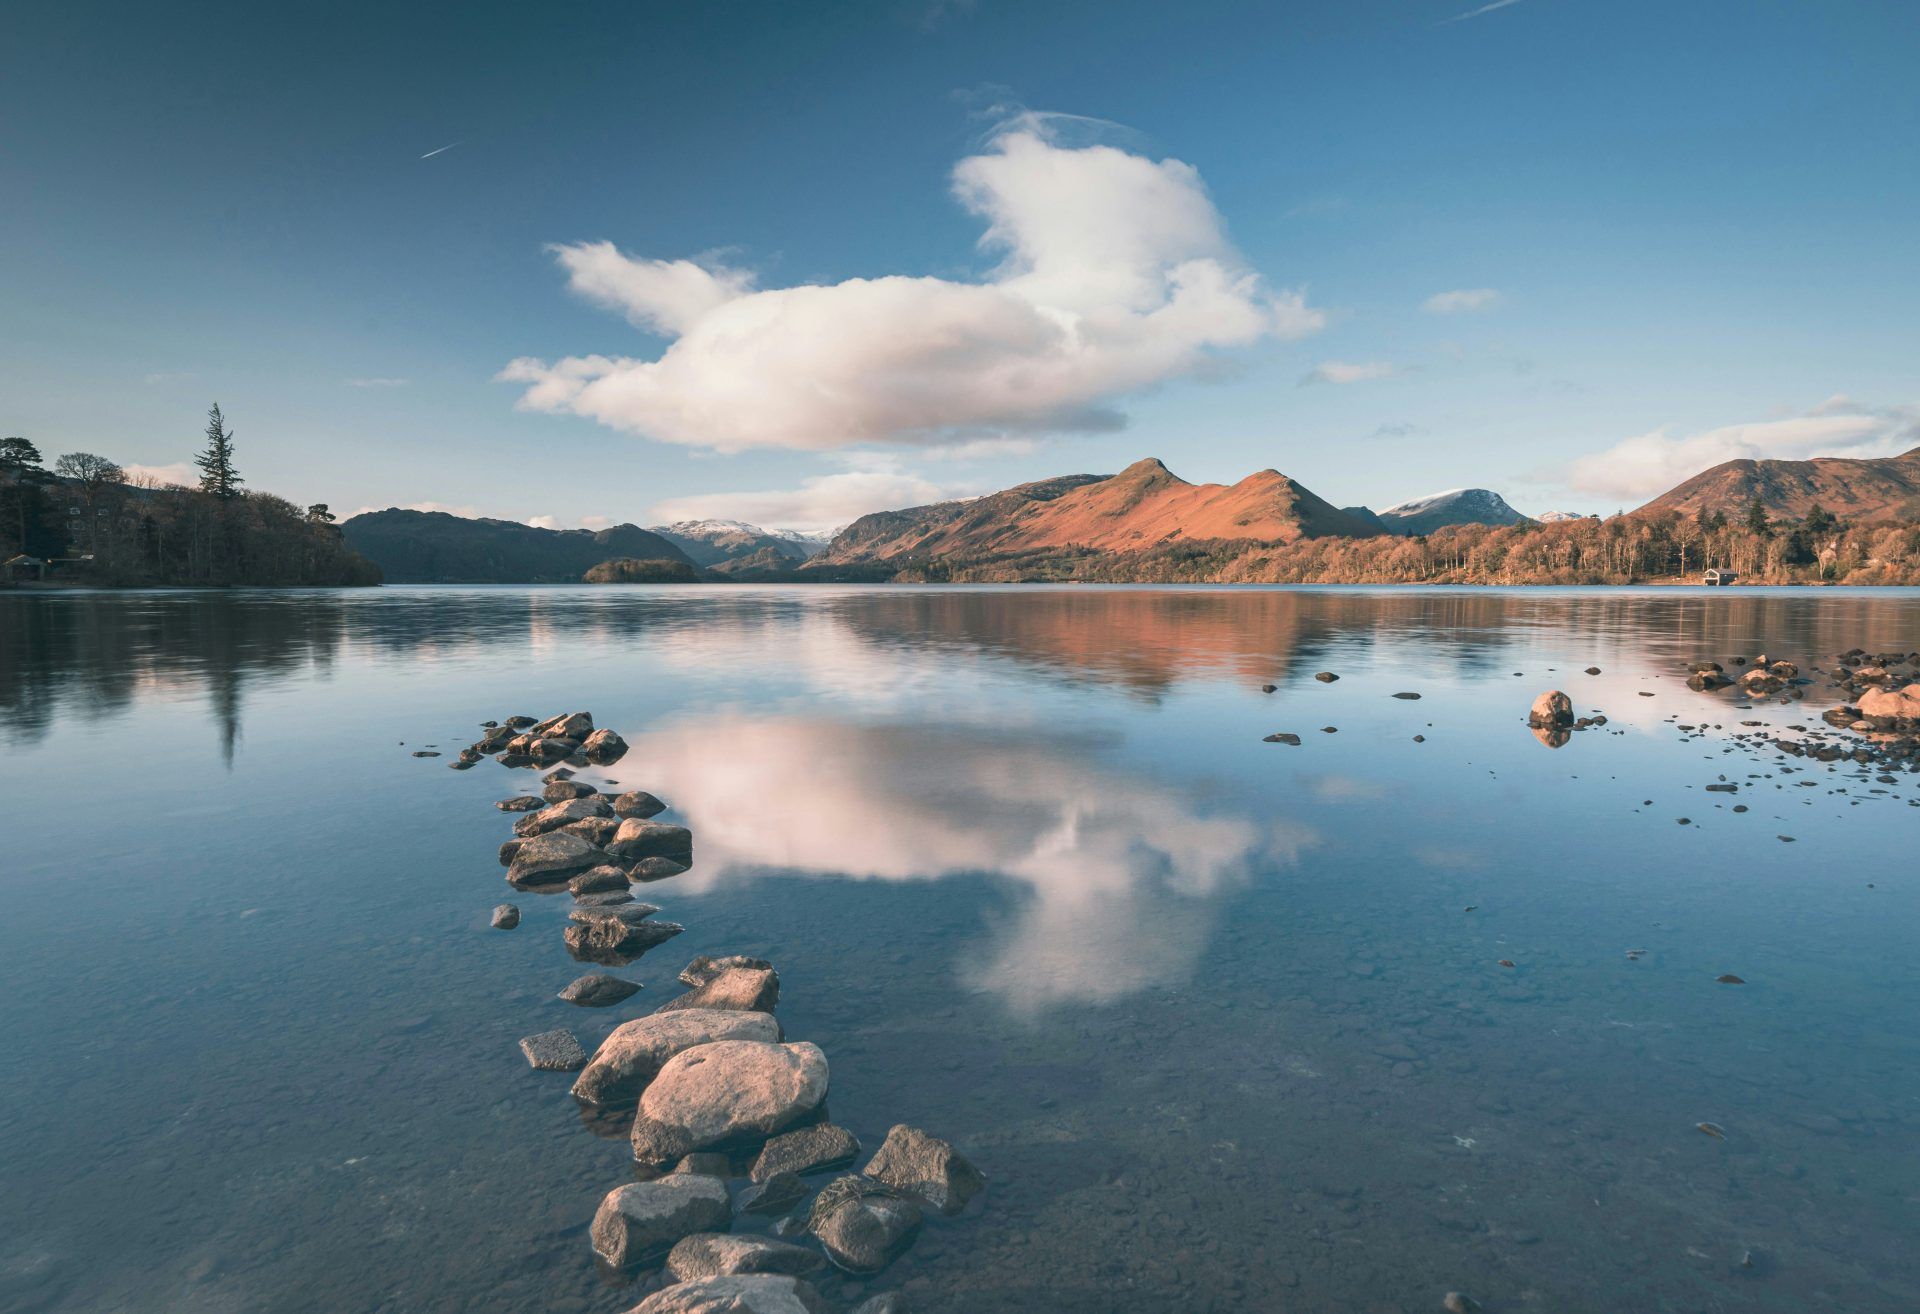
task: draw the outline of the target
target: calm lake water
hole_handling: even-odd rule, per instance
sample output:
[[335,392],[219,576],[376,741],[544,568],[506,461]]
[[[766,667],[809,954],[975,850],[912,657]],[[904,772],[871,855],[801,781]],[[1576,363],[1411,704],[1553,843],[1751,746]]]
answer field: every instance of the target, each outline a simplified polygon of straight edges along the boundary
[[[0,1310],[620,1312],[646,1292],[595,1272],[586,1229],[600,1196],[632,1174],[621,1130],[583,1118],[563,1075],[528,1071],[517,1038],[570,1025],[587,1045],[678,991],[672,977],[693,954],[743,952],[776,961],[785,1029],[829,1054],[832,1115],[872,1148],[902,1120],[954,1141],[988,1175],[988,1191],[876,1280],[822,1282],[835,1301],[903,1288],[916,1311],[1431,1311],[1455,1288],[1495,1311],[1920,1310],[1919,775],[1816,764],[1733,739],[1742,720],[1822,729],[1823,686],[1795,706],[1689,693],[1681,662],[1761,653],[1824,666],[1837,651],[1920,648],[1920,591],[819,589],[463,589],[0,596],[0,786],[9,821],[0,873]],[[688,932],[624,972],[648,988],[616,1009],[575,1010],[553,994],[582,970],[560,943],[570,899],[510,892],[494,855],[510,824],[491,804],[538,782],[530,771],[446,769],[483,719],[584,709],[631,740],[626,759],[582,779],[655,791],[696,835],[695,870],[647,891]],[[1556,686],[1610,723],[1549,749],[1523,723],[1533,695]],[[510,897],[526,914],[511,934],[488,929],[490,907]]]

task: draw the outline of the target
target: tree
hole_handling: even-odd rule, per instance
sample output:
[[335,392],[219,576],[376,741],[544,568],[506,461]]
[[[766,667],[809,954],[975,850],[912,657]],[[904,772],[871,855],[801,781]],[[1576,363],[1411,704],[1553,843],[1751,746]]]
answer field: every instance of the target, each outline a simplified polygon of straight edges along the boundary
[[1803,521],[1804,527],[1810,534],[1818,535],[1832,531],[1838,524],[1837,518],[1816,502],[1809,509]]
[[1751,532],[1764,537],[1771,533],[1771,526],[1764,503],[1760,497],[1756,495],[1749,504],[1746,515],[1745,526]]
[[337,518],[330,510],[328,504],[320,503],[311,505],[306,509],[306,517],[310,522],[328,524],[333,524]]
[[244,483],[234,467],[232,433],[225,428],[221,409],[217,403],[210,408],[206,433],[208,446],[194,461],[202,471],[200,486],[202,491],[225,503],[240,495],[240,485]]
[[123,484],[127,478],[124,469],[109,459],[85,451],[61,455],[57,460],[54,469],[55,473],[80,485],[89,502],[102,491],[110,487]]
[[62,541],[56,513],[43,492],[51,477],[42,467],[42,457],[36,445],[24,437],[10,436],[0,440],[0,524],[6,525],[12,543],[17,550],[48,555],[57,552]]

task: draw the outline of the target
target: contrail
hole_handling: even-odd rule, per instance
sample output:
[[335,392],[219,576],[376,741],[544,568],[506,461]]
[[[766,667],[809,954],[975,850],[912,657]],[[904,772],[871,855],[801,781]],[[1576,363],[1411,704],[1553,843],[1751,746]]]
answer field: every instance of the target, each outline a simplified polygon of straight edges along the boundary
[[1521,0],[1494,0],[1492,2],[1442,21],[1446,23],[1455,23],[1472,19],[1517,4]]
[[433,157],[464,143],[463,141],[457,141],[428,152],[418,157],[423,160]]

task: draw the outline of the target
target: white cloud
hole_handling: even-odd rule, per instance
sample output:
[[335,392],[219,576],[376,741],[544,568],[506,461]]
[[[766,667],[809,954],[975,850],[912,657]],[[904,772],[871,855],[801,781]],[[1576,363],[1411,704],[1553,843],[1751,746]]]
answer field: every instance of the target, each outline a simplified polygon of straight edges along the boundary
[[1388,362],[1356,362],[1328,361],[1321,364],[1300,379],[1301,386],[1322,383],[1344,385],[1392,377],[1398,372],[1397,367]]
[[163,485],[197,486],[201,472],[189,462],[178,462],[163,465],[150,465],[138,463],[128,463],[123,467],[130,482],[150,480]]
[[1032,439],[1005,437],[991,437],[975,439],[927,448],[921,455],[930,460],[957,462],[1030,455],[1037,447]]
[[1447,290],[1429,297],[1422,304],[1422,309],[1428,313],[1445,315],[1481,312],[1496,307],[1502,300],[1502,295],[1498,290],[1490,288]]
[[533,528],[546,529],[557,529],[561,527],[555,516],[549,515],[539,515],[527,519],[524,523]]
[[1566,487],[1593,495],[1637,500],[1654,497],[1712,466],[1734,459],[1805,459],[1818,456],[1869,458],[1896,455],[1920,443],[1920,407],[1870,408],[1838,396],[1797,417],[1720,427],[1678,437],[1664,428],[1629,438],[1603,452],[1575,460],[1565,472]]
[[362,389],[386,389],[407,386],[411,380],[398,377],[365,377],[345,380],[347,386]]
[[980,244],[1001,260],[980,282],[900,275],[758,290],[749,274],[720,265],[636,258],[600,241],[555,247],[573,290],[674,341],[657,359],[602,356],[515,360],[497,377],[526,385],[522,408],[572,414],[672,443],[731,452],[757,448],[828,450],[863,444],[946,446],[985,437],[1119,428],[1118,398],[1205,370],[1218,350],[1314,333],[1325,320],[1298,292],[1269,290],[1234,251],[1197,171],[1177,159],[1156,161],[1111,146],[1063,147],[1040,116],[1013,119],[980,154],[961,160],[952,174],[956,199],[987,225]]
[[734,519],[766,527],[806,531],[838,529],[867,513],[941,501],[951,496],[939,486],[909,473],[885,470],[853,470],[805,479],[799,489],[709,493],[669,499],[654,505],[649,523],[672,523],[685,520]]

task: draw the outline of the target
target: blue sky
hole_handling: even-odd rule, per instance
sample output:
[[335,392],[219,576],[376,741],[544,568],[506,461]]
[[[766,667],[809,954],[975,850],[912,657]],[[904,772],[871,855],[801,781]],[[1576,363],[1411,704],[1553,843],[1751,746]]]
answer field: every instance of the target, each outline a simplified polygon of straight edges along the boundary
[[1272,465],[1337,503],[1381,505],[1452,486],[1488,485],[1528,511],[1629,507],[1705,465],[1736,455],[1886,454],[1918,444],[1920,29],[1910,4],[1517,0],[1484,11],[1460,3],[1033,4],[949,3],[334,7],[273,15],[266,6],[46,4],[10,16],[0,51],[0,431],[160,469],[191,458],[209,401],[226,408],[252,485],[340,508],[426,504],[565,525],[702,513],[820,526],[878,507],[1158,456],[1187,478],[1230,481]]

